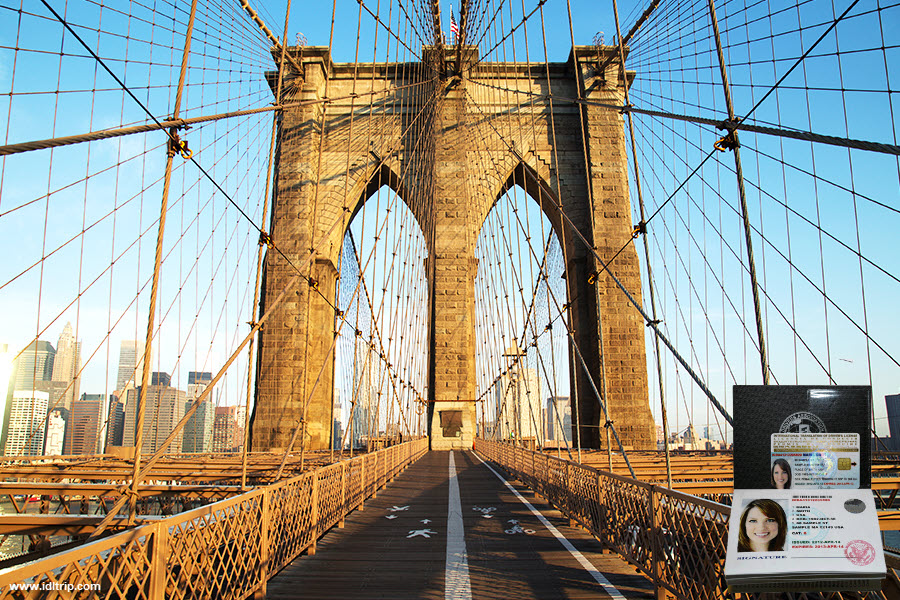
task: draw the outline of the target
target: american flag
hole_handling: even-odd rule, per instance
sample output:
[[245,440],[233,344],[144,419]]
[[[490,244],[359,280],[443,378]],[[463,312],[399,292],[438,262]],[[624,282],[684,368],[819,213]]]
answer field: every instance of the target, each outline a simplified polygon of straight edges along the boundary
[[453,35],[455,40],[458,35],[459,31],[458,27],[453,14],[452,7],[450,13],[451,21],[450,30]]

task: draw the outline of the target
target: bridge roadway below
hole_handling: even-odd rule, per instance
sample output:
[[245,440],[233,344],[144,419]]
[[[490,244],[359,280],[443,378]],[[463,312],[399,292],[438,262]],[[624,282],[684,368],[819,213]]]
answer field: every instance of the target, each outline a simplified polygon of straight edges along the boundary
[[335,600],[406,599],[477,600],[499,598],[506,600],[531,599],[654,598],[650,582],[614,554],[603,554],[601,546],[589,533],[568,526],[568,519],[524,486],[505,483],[505,473],[481,461],[474,452],[431,452],[424,456],[366,502],[364,508],[347,516],[344,529],[334,528],[319,540],[315,555],[299,557],[268,582],[267,600],[302,598]]

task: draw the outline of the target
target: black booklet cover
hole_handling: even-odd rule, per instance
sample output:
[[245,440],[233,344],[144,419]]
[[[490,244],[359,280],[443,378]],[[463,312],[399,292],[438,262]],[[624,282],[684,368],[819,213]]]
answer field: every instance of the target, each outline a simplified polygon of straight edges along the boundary
[[734,413],[734,485],[735,489],[812,488],[823,489],[871,487],[871,388],[867,386],[791,386],[737,385],[733,387]]

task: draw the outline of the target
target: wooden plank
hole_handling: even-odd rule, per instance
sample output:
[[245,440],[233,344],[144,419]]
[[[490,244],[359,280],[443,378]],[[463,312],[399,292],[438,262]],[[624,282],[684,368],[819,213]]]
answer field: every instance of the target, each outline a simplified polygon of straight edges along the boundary
[[[274,600],[291,598],[354,599],[444,599],[448,494],[448,452],[430,452],[364,505],[366,510],[347,516],[344,529],[333,529],[320,540],[316,554],[296,560],[268,583],[267,598]],[[472,453],[455,453],[473,599],[541,598],[558,599],[607,598],[607,594],[519,500]],[[585,532],[568,527],[568,520],[520,485],[516,486],[626,598],[652,598],[651,583],[614,555],[602,554],[600,544]]]

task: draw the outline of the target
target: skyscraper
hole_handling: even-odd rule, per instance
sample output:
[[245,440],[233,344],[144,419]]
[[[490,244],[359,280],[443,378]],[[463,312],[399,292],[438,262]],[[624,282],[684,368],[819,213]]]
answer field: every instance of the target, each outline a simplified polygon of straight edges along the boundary
[[13,393],[11,405],[8,434],[5,446],[5,455],[10,456],[18,456],[27,455],[34,456],[42,454],[44,443],[44,429],[50,395],[45,392],[33,390],[18,390]]
[[[215,417],[215,400],[208,396],[185,425],[182,447],[182,452],[197,453],[211,452],[213,447],[213,432]],[[193,403],[204,391],[213,378],[210,372],[196,372],[190,371],[188,375],[188,382],[185,406],[185,413],[189,410]]]
[[120,344],[120,350],[116,386],[116,390],[123,392],[122,396],[124,399],[124,393],[127,389],[131,389],[141,384],[143,357],[145,349],[145,342],[140,340],[123,340]]
[[221,406],[215,408],[215,420],[213,428],[213,452],[234,452],[240,449],[243,444],[245,410],[243,406]]
[[[501,439],[521,439],[532,438],[538,440],[543,440],[543,423],[541,405],[541,391],[540,382],[535,369],[514,365],[498,380],[496,389],[497,409],[497,425]],[[506,356],[516,356],[511,351]]]
[[190,371],[188,374],[188,385],[201,385],[205,387],[207,385],[212,381],[212,372],[200,372]]
[[[48,341],[37,340],[30,343],[19,355],[14,364],[6,396],[7,400],[4,412],[3,430],[0,434],[0,444],[5,448],[8,441],[9,429],[11,425],[13,398],[16,392],[27,393],[37,391],[46,392],[49,404],[51,397],[49,389],[53,372],[53,364],[56,352],[53,346]],[[46,417],[46,406],[43,413]]]
[[371,419],[376,405],[374,387],[372,383],[372,373],[373,351],[369,345],[357,344],[354,355],[353,375],[349,411],[350,443],[353,448],[366,446],[371,433],[374,437],[378,431],[370,432],[373,426]]
[[65,408],[61,407],[57,407],[50,410],[46,422],[46,432],[43,454],[49,456],[62,455],[64,452],[65,439],[68,427],[70,412]]
[[[151,454],[157,451],[184,415],[185,392],[168,385],[149,385],[146,393],[141,450],[142,454]],[[123,439],[123,446],[136,446],[136,433],[140,388],[128,390],[125,412]],[[166,449],[166,453],[181,453],[183,441],[183,429],[173,439]],[[168,374],[160,373],[155,375],[155,381],[170,381]]]
[[[52,369],[52,381],[61,385],[63,394],[60,401],[56,402],[56,407],[70,409],[75,399],[80,397],[79,390],[80,384],[78,376],[81,368],[81,343],[75,339],[70,322],[67,322],[59,337]],[[58,400],[51,396],[51,401]]]
[[547,399],[546,417],[547,415],[547,439],[561,442],[564,440],[571,442],[572,438],[572,425],[571,406],[569,397],[557,396],[552,396]]
[[332,411],[332,449],[340,450],[341,448],[343,432],[342,421],[342,410],[339,389],[335,388],[334,393]]
[[52,381],[53,367],[56,350],[48,341],[38,340],[30,343],[22,352],[16,361],[13,378],[14,382],[13,390],[33,390],[35,381]]
[[113,395],[110,400],[107,418],[106,444],[104,452],[108,446],[123,446],[124,422],[125,417],[124,404],[117,396]]
[[889,395],[885,395],[885,399],[889,431],[889,438],[888,446],[891,451],[897,451],[900,447],[900,394],[893,394]]
[[84,394],[73,403],[69,416],[69,424],[63,454],[93,454],[102,452],[102,446],[99,442],[100,431],[104,420],[103,410],[105,403],[105,394]]

